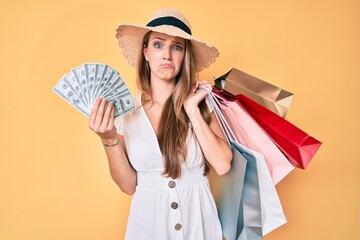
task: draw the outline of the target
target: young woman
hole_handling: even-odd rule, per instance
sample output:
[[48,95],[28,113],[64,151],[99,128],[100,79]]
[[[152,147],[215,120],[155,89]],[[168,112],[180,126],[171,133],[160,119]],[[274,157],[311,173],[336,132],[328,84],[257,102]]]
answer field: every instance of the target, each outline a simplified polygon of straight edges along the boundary
[[189,21],[179,12],[172,9],[162,9],[153,14],[146,26],[123,24],[118,27],[116,36],[124,56],[137,71],[137,82],[142,94],[134,98],[136,111],[114,120],[114,110],[110,102],[106,109],[106,99],[98,99],[92,110],[88,126],[99,135],[105,147],[112,177],[122,191],[133,196],[125,238],[131,240],[147,239],[162,240],[172,239],[201,240],[222,240],[222,233],[214,200],[211,193],[207,176],[209,165],[219,174],[224,174],[230,169],[232,154],[214,114],[208,107],[205,100],[207,92],[197,88],[202,87],[211,89],[211,85],[206,81],[195,81],[196,73],[213,63],[218,55],[217,49],[193,37]]

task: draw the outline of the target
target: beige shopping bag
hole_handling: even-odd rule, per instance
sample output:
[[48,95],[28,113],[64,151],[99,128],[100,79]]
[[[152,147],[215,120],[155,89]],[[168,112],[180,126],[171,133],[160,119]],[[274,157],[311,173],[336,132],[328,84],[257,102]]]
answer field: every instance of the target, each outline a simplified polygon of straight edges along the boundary
[[233,67],[229,72],[215,79],[215,85],[217,88],[226,90],[234,95],[243,94],[280,116],[285,117],[292,101],[294,94],[278,87],[265,81],[248,74],[239,70]]

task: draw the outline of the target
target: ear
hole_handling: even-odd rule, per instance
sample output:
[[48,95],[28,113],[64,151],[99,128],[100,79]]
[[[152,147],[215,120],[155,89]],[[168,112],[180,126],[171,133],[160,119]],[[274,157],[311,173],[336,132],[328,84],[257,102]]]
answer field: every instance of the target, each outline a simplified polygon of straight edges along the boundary
[[146,61],[148,61],[148,57],[147,52],[148,51],[147,47],[144,46],[143,50],[143,54]]

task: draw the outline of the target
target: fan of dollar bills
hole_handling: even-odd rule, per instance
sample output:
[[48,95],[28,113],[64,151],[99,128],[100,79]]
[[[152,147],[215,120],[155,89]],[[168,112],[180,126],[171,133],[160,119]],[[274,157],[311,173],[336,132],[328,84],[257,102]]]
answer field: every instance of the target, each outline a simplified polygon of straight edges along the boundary
[[92,106],[97,98],[103,98],[113,103],[115,111],[115,118],[134,111],[135,107],[132,96],[125,83],[118,72],[108,65],[100,63],[87,63],[72,69],[70,73],[64,75],[54,87],[53,91],[89,118]]

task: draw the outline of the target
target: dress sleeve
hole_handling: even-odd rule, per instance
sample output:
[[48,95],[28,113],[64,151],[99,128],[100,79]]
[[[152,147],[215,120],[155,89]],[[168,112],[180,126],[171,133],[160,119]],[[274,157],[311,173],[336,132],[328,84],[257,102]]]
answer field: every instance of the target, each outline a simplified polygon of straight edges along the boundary
[[122,116],[119,117],[118,117],[114,120],[114,124],[117,130],[117,133],[121,135],[124,135],[124,128],[123,126],[124,120]]

